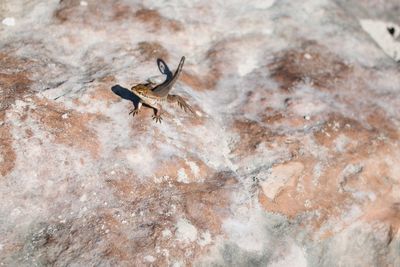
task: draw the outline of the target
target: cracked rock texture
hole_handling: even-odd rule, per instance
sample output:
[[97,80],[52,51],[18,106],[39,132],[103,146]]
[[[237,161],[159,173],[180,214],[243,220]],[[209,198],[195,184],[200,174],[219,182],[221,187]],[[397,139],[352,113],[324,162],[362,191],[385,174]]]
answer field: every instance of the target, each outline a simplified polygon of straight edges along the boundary
[[[333,1],[329,0],[285,1],[226,1],[32,0],[1,0],[0,5],[0,253],[0,266],[400,266],[400,75],[396,52],[400,42],[398,30],[400,4],[394,0]],[[126,89],[149,78],[161,79],[155,60],[161,56],[174,71],[182,55],[187,58],[182,74],[173,92],[182,96],[194,107],[196,117],[181,111],[178,106],[165,105],[162,125],[151,120],[152,110],[144,108],[135,118],[129,115],[133,97]],[[379,35],[392,42],[386,47]]]

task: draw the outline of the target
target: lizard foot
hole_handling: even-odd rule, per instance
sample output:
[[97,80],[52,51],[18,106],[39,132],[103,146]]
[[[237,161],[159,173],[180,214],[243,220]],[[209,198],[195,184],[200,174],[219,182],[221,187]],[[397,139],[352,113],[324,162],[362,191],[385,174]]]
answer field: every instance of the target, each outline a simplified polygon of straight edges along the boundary
[[139,109],[135,109],[137,108],[133,109],[129,112],[129,116],[131,113],[133,117],[136,115],[138,115],[139,111]]
[[152,117],[154,121],[155,119],[156,124],[158,121],[161,125],[162,117],[159,115],[153,115]]

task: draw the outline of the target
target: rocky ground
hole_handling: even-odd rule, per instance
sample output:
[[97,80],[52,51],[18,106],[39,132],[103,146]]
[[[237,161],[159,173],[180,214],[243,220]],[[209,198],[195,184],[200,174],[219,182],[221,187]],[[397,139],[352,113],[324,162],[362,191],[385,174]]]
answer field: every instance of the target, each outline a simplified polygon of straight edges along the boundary
[[[396,0],[329,1],[325,0],[285,1],[210,1],[46,0],[7,0],[0,3],[0,208],[0,266],[338,266],[400,266],[400,82],[399,65],[395,60],[400,59],[399,17],[400,5]],[[186,61],[182,75],[173,92],[182,96],[193,106],[196,116],[183,112],[175,105],[166,106],[162,125],[151,120],[152,110],[144,108],[137,117],[129,116],[134,96],[126,89],[159,73],[155,61],[161,56],[173,71],[184,54]]]

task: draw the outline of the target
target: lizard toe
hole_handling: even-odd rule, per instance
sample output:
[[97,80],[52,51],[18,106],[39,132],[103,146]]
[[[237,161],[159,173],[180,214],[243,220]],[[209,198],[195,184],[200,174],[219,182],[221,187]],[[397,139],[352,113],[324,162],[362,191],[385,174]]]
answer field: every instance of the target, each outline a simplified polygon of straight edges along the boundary
[[139,111],[140,110],[134,109],[133,109],[129,112],[129,116],[131,113],[133,117],[136,115],[138,115]]
[[158,121],[161,125],[161,121],[163,120],[161,116],[153,115],[153,120],[155,120],[156,124]]

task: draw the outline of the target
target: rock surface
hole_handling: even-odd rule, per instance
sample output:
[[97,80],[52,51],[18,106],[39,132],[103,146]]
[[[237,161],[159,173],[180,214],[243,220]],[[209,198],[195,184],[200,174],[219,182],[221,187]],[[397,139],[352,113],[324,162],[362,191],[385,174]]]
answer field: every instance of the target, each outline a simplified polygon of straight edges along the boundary
[[[224,1],[178,1],[78,0],[44,1],[12,0],[0,2],[0,204],[0,266],[339,266],[400,266],[400,79],[399,66],[374,36],[386,36],[397,46],[400,42],[391,28],[400,24],[398,17],[400,6],[396,0],[331,1],[327,0],[287,1],[233,1],[227,6]],[[162,125],[151,121],[152,110],[143,108],[138,117],[129,116],[133,97],[126,88],[159,74],[155,60],[161,56],[174,71],[182,55],[187,57],[183,73],[173,92],[184,97],[195,109],[197,117],[184,113],[176,106],[166,106]]]

